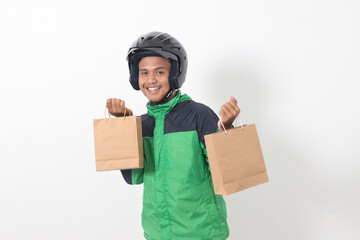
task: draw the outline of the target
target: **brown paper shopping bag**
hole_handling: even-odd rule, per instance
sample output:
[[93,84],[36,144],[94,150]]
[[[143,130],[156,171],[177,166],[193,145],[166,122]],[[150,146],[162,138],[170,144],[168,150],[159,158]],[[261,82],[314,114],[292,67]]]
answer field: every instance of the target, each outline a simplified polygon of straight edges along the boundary
[[268,178],[265,165],[255,124],[252,124],[230,129],[225,132],[220,132],[211,134],[205,136],[205,139],[208,156],[215,193],[221,195],[228,195],[263,183],[268,182]]
[[129,116],[127,117],[98,119],[94,119],[94,137],[95,149],[96,171],[114,170],[140,168],[143,168],[143,145],[142,136],[141,117]]

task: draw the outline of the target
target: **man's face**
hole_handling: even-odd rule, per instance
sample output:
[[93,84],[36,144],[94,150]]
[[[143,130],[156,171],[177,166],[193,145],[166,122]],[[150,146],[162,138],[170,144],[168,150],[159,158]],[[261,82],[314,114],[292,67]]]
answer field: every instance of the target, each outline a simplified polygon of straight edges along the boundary
[[171,63],[166,59],[161,57],[155,56],[151,56],[149,57],[145,57],[140,60],[139,65],[139,74],[138,78],[139,84],[140,89],[147,98],[152,102],[157,102],[161,101],[168,92],[170,88],[169,81],[169,77],[171,69]]

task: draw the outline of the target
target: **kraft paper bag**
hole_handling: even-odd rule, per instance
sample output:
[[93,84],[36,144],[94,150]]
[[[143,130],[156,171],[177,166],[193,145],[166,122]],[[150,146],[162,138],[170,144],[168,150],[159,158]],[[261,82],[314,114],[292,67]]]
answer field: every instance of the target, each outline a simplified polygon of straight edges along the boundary
[[255,126],[255,124],[251,124],[227,130],[227,134],[224,132],[213,133],[205,136],[205,140],[214,188],[215,194],[222,195],[227,195],[255,186],[269,181],[268,178],[264,161],[258,136]]
[[95,151],[96,169],[97,171],[116,170],[126,169],[143,168],[143,145],[142,136],[141,117],[128,116],[127,117],[94,119],[94,135]]

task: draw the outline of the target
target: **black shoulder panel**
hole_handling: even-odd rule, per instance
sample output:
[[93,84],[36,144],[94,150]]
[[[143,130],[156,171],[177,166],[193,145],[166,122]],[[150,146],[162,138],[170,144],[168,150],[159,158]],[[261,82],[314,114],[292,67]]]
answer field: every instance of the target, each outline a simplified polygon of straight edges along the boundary
[[141,115],[142,125],[142,133],[143,137],[153,137],[153,133],[155,125],[155,119],[147,114],[143,114],[145,115]]
[[197,130],[200,141],[205,145],[204,139],[204,135],[216,132],[217,128],[218,117],[210,108],[203,104],[189,100],[180,103],[175,106],[170,113],[166,115],[165,120],[164,130],[164,134],[176,132],[181,132]]
[[164,134],[176,132],[180,132],[196,130],[196,125],[197,111],[195,111],[194,107],[194,103],[196,103],[191,100],[189,100],[177,104],[165,117],[164,130]]

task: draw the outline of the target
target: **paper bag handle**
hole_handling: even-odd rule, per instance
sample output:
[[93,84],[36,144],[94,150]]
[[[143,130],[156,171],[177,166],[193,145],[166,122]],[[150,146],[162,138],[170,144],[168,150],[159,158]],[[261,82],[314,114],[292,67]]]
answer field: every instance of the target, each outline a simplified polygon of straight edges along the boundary
[[[240,119],[240,125],[242,132],[244,128],[244,125],[247,125],[245,124],[243,124],[239,116],[239,114],[236,118],[235,124],[235,128],[237,124],[237,120]],[[226,135],[227,133],[227,131],[220,117],[220,122],[225,132]]]
[[[107,111],[108,113],[108,115],[110,119],[111,117],[111,116],[109,112],[108,111],[107,105],[106,107],[105,105],[105,109],[104,113],[105,119],[107,119],[106,114]],[[124,118],[125,120],[127,109],[125,106]]]
[[104,113],[105,119],[107,119],[106,114],[107,111],[108,113],[109,118],[111,118],[111,116],[109,112],[106,110],[108,110],[106,105],[105,108]]

